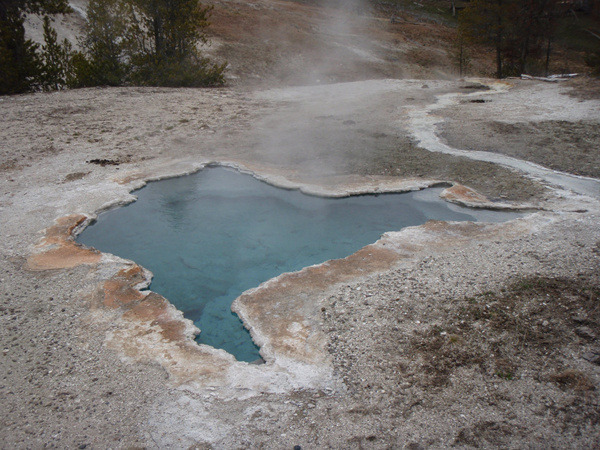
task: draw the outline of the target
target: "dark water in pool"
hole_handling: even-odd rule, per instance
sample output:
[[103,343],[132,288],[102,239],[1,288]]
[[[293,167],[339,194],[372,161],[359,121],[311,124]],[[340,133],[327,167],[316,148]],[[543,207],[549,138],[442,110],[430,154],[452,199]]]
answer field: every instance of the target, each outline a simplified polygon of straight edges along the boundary
[[138,200],[132,204],[103,213],[95,224],[85,229],[77,239],[80,243],[135,261],[153,272],[152,290],[167,298],[202,330],[196,341],[227,350],[239,360],[254,361],[261,356],[238,317],[230,311],[231,302],[244,291],[284,272],[293,271],[331,259],[346,257],[366,245],[375,241],[385,232],[423,223],[430,219],[458,221],[482,220],[504,221],[518,214],[473,210],[452,205],[438,199],[439,188],[412,193],[358,196],[341,199],[331,199],[308,196],[296,191],[278,189],[247,175],[223,168],[210,168],[193,175],[150,183],[136,193]]

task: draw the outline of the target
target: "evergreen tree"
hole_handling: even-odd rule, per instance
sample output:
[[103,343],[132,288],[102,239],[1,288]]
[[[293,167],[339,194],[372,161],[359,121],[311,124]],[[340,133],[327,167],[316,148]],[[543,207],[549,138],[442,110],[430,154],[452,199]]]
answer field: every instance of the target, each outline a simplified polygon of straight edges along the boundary
[[85,36],[80,45],[85,51],[86,58],[82,55],[77,55],[74,59],[79,86],[104,85],[115,86],[123,84],[126,80],[130,67],[126,62],[126,51],[128,24],[126,17],[128,10],[126,3],[122,0],[90,0],[87,11],[87,22]]
[[38,63],[36,52],[36,45],[31,41],[25,39],[25,31],[23,25],[24,18],[18,14],[11,14],[0,18],[0,95],[4,95],[25,92],[29,89],[34,77],[37,75]]
[[548,68],[552,41],[555,29],[560,4],[559,0],[523,0],[516,18],[515,34],[512,39],[507,57],[510,61],[513,68],[513,73],[518,74],[534,72],[541,72],[544,65],[547,73]]
[[196,0],[126,0],[129,4],[129,16],[130,20],[129,39],[130,58],[133,68],[133,81],[142,84],[169,86],[199,86],[223,84],[225,65],[214,65],[198,51],[198,45],[206,42],[206,31],[209,24],[208,20],[212,7],[204,7]]
[[465,33],[460,24],[459,25],[457,35],[452,44],[449,54],[450,58],[458,69],[460,78],[468,72],[471,67],[471,58],[470,53],[465,41]]
[[75,55],[73,59],[79,86],[102,85],[117,85],[128,83],[143,85],[178,86],[205,86],[222,84],[225,65],[215,65],[201,55],[197,46],[207,42],[206,31],[211,8],[202,6],[198,0],[90,0],[88,8],[88,21],[85,38],[80,42],[84,53]]
[[57,33],[52,26],[49,16],[45,16],[43,23],[44,39],[45,43],[42,47],[41,64],[38,77],[39,82],[43,89],[48,90],[58,90],[67,87],[70,83],[73,77],[72,70],[72,61],[73,53],[72,46],[69,41],[65,39],[61,45],[58,41]]
[[26,13],[45,14],[53,14],[66,13],[70,11],[67,0],[0,0],[0,95],[12,94],[25,92],[31,89],[39,73],[40,61],[36,52],[38,47],[32,41],[25,39],[24,19]]
[[503,65],[507,44],[516,24],[514,19],[517,15],[519,4],[519,0],[473,0],[469,4],[461,13],[459,17],[460,23],[465,37],[472,42],[482,43],[494,46],[496,57],[496,77],[501,79],[504,75]]
[[596,33],[591,32],[593,36],[597,38],[595,49],[587,53],[585,60],[586,64],[592,69],[592,74],[600,77],[600,35],[594,34]]
[[472,0],[459,17],[459,28],[466,39],[472,42],[494,46],[496,57],[496,75],[499,79],[507,75],[517,75],[531,71],[540,72],[543,65],[548,70],[552,41],[556,25],[556,21],[561,3],[559,0]]

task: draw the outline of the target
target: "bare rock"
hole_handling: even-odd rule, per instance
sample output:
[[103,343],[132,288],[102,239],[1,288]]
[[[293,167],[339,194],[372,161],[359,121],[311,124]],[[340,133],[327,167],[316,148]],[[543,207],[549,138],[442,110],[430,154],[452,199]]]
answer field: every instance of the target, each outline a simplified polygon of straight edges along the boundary
[[579,336],[585,339],[592,340],[596,339],[596,335],[594,332],[590,327],[586,326],[580,326],[575,329],[575,333]]
[[592,352],[587,352],[582,355],[583,359],[584,359],[594,364],[599,365],[600,365],[600,351],[590,351]]

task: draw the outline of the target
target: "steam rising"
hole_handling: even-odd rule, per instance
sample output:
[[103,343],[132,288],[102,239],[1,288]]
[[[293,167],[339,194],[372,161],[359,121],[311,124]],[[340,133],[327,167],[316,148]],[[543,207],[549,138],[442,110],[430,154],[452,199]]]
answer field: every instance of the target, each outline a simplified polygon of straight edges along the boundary
[[309,14],[300,26],[293,23],[284,23],[276,29],[270,27],[264,30],[264,38],[295,51],[277,51],[273,71],[275,77],[287,84],[309,85],[374,78],[384,78],[386,60],[376,53],[381,53],[381,44],[376,43],[376,37],[371,35],[380,27],[385,28],[386,24],[379,24],[370,13],[370,4],[364,0],[325,0],[318,8],[304,4],[301,12]]
[[363,81],[400,76],[401,68],[397,61],[398,49],[393,47],[388,40],[389,20],[372,15],[370,3],[365,0],[327,0],[316,7],[310,4],[286,3],[288,7],[310,14],[304,17],[302,27],[292,21],[275,27],[265,24],[262,31],[264,39],[275,51],[272,74],[276,84],[299,85],[303,87],[267,91],[261,96],[280,102],[276,113],[266,117],[252,132],[252,157],[266,163],[293,168],[303,175],[322,179],[344,173],[377,174],[385,173],[387,164],[391,175],[395,163],[393,155],[398,148],[409,144],[407,137],[398,137],[397,123],[390,123],[390,118],[398,112],[402,104],[400,97],[391,95],[386,81]]
[[[271,90],[260,94],[264,98],[280,102],[276,112],[262,120],[252,132],[252,141],[253,158],[277,166],[291,167],[304,177],[317,177],[322,182],[329,177],[345,173],[368,175],[394,175],[398,160],[398,153],[414,145],[401,129],[402,109],[407,103],[406,97],[416,98],[431,95],[428,90],[422,89],[423,83],[414,81],[371,80],[367,81]],[[405,89],[398,89],[397,83],[401,83]]]

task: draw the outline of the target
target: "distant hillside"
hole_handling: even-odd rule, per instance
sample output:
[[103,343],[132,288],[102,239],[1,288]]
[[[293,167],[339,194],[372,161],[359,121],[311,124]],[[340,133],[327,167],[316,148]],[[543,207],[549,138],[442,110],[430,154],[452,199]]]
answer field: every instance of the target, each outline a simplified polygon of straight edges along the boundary
[[[72,14],[61,16],[56,16],[53,23],[54,27],[57,31],[60,40],[67,38],[76,46],[78,38],[82,33],[83,28],[85,24],[85,12],[87,8],[88,0],[70,0],[69,3],[74,11]],[[39,43],[43,42],[43,31],[41,18],[36,16],[30,15],[25,22],[27,37]]]
[[[319,0],[290,1],[278,0],[208,0],[204,3],[214,5],[210,29],[211,45],[203,50],[217,59],[229,61],[228,79],[233,84],[279,85],[305,84],[378,78],[449,78],[457,75],[450,53],[456,34],[456,19],[452,14],[451,1],[425,0],[418,2],[403,0]],[[552,68],[554,72],[569,71],[586,71],[583,50],[594,45],[593,38],[585,28],[597,29],[597,20],[582,16],[565,19],[562,23]],[[75,13],[57,19],[54,24],[61,38],[66,37],[76,44],[85,22],[84,16],[87,0],[71,0]],[[493,55],[487,48],[472,49],[472,74],[490,76],[493,72]],[[31,17],[27,23],[27,34],[36,41],[41,41],[41,20]],[[454,4],[459,8],[465,4],[459,1]],[[580,23],[582,19],[588,21],[583,28]]]

